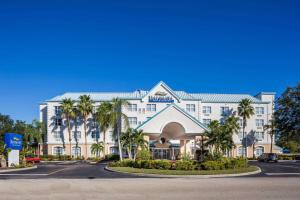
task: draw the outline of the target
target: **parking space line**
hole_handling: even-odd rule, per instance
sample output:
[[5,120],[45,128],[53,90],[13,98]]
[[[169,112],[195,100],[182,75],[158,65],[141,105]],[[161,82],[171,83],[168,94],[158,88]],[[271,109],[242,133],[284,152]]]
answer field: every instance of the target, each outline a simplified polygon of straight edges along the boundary
[[300,175],[300,173],[265,173],[265,175],[271,176],[282,175]]
[[46,176],[49,174],[0,174],[0,176]]

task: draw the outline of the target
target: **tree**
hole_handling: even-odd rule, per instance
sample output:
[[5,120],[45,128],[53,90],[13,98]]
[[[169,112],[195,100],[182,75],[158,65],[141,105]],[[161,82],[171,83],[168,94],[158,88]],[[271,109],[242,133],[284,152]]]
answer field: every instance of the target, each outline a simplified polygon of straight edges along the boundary
[[134,130],[131,128],[129,128],[125,131],[127,132],[122,133],[121,138],[120,137],[122,147],[126,148],[128,155],[129,159],[132,159],[132,149],[134,142],[135,138],[134,137]]
[[[238,121],[239,119],[233,115],[231,115],[226,119],[224,123],[221,127],[221,134],[223,134],[222,138],[223,138],[222,148],[225,152],[229,153],[235,146],[233,139],[233,134],[235,134],[239,132],[240,127],[238,123]],[[229,157],[229,154],[228,155]]]
[[98,157],[100,157],[100,153],[104,150],[104,143],[102,142],[98,142],[93,144],[92,143],[91,149],[91,153],[97,156]]
[[269,120],[269,124],[264,125],[264,131],[268,133],[266,134],[269,134],[271,139],[270,148],[270,153],[272,153],[273,148],[273,144],[274,136],[276,133],[276,131],[277,127],[276,122],[273,117],[271,118],[273,119]]
[[91,96],[85,95],[83,95],[79,97],[78,110],[80,114],[83,119],[84,123],[85,148],[85,160],[86,160],[88,156],[87,143],[87,121],[90,114],[92,113],[93,109],[93,102],[90,97]]
[[41,146],[42,142],[43,143],[45,135],[46,135],[46,124],[37,120],[33,120],[31,124],[31,126],[32,128],[30,129],[31,133],[30,135],[32,135],[31,138],[32,141],[31,144],[35,142],[37,148],[35,152],[37,153],[38,157],[40,156]]
[[70,156],[72,156],[72,148],[71,141],[72,143],[71,126],[71,120],[75,118],[76,114],[74,105],[74,101],[73,101],[69,98],[65,98],[67,99],[63,99],[61,104],[62,116],[66,121],[67,123],[68,132],[69,142]]
[[121,162],[123,160],[122,151],[122,147],[120,138],[122,127],[122,122],[126,122],[124,124],[124,128],[126,128],[129,126],[128,123],[128,118],[122,111],[122,107],[128,105],[128,102],[125,100],[117,98],[114,98],[112,101],[112,108],[111,121],[113,125],[113,129],[114,135],[116,135],[117,136],[119,153]]
[[11,119],[9,115],[2,115],[0,112],[0,140],[4,139],[3,138],[3,134],[7,132],[12,132],[14,127],[14,120]]
[[[243,118],[242,119],[243,137],[243,142],[245,139],[245,129],[247,125],[247,119],[249,119],[253,114],[254,116],[254,109],[251,104],[252,103],[250,99],[242,99],[240,103],[239,102],[238,111],[238,115]],[[245,144],[243,143],[242,157],[244,157],[244,153],[247,159],[247,144]]]
[[300,83],[299,83],[294,87],[288,87],[281,96],[277,99],[276,104],[275,119],[277,127],[277,130],[279,134],[278,144],[281,146],[286,147],[289,141],[295,141],[299,146],[300,140]]
[[220,154],[221,150],[221,125],[218,120],[213,120],[208,126],[210,130],[205,132],[205,136],[209,137],[208,138],[206,145],[212,145],[214,146],[214,150],[216,154]]
[[107,152],[106,147],[106,133],[110,126],[111,128],[112,124],[112,104],[108,102],[104,102],[100,104],[100,105],[97,109],[96,115],[96,119],[98,123],[100,126],[101,131],[103,131],[103,136],[104,150],[104,154],[105,156]]
[[135,144],[134,153],[134,158],[133,158],[135,161],[138,152],[140,149],[143,150],[148,147],[148,142],[145,138],[145,134],[144,134],[143,130],[136,130],[135,128],[134,133],[134,146]]
[[122,147],[125,147],[128,153],[129,159],[132,159],[132,152],[134,156],[133,159],[134,161],[136,158],[137,153],[139,149],[145,149],[148,145],[148,141],[144,139],[144,135],[145,136],[142,130],[137,130],[130,128],[128,128],[126,132],[122,133],[121,137],[121,141]]

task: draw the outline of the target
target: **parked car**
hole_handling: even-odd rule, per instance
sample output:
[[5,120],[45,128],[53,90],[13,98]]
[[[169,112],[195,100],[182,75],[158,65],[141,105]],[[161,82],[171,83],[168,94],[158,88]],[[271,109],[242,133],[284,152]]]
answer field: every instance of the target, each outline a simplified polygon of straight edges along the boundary
[[270,161],[274,162],[278,162],[278,155],[274,153],[263,153],[262,155],[258,157],[258,161],[263,162],[270,162]]
[[39,163],[41,160],[41,158],[37,156],[33,155],[28,155],[30,156],[26,156],[25,159],[27,163]]

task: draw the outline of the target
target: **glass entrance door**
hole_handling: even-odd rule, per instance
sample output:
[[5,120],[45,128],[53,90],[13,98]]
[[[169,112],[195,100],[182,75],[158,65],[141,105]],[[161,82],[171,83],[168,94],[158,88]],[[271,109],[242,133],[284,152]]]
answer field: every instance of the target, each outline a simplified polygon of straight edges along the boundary
[[151,149],[152,153],[153,159],[161,159],[174,160],[178,159],[178,157],[180,153],[180,152],[179,148],[153,148]]

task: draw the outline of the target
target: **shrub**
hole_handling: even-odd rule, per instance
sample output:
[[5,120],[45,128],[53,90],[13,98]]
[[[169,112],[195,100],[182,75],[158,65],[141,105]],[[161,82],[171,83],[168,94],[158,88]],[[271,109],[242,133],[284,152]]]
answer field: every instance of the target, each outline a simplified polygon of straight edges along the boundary
[[278,155],[278,159],[281,160],[293,160],[294,159],[294,155]]
[[120,158],[120,156],[115,154],[107,154],[109,155],[105,155],[105,159],[108,160],[119,160]]
[[186,161],[190,161],[191,159],[191,158],[190,154],[185,153],[185,154],[182,155],[181,160]]
[[150,160],[151,158],[151,152],[149,150],[145,149],[143,150],[138,150],[136,157],[136,160]]
[[178,170],[194,170],[196,166],[192,161],[187,161],[189,160],[184,161],[184,160],[182,161],[176,161],[175,164],[175,169]]
[[202,164],[202,168],[205,170],[220,170],[224,168],[225,168],[224,163],[223,163],[219,161],[207,161],[203,163]]
[[166,160],[153,160],[152,164],[152,168],[157,169],[171,169],[172,163],[170,161]]

